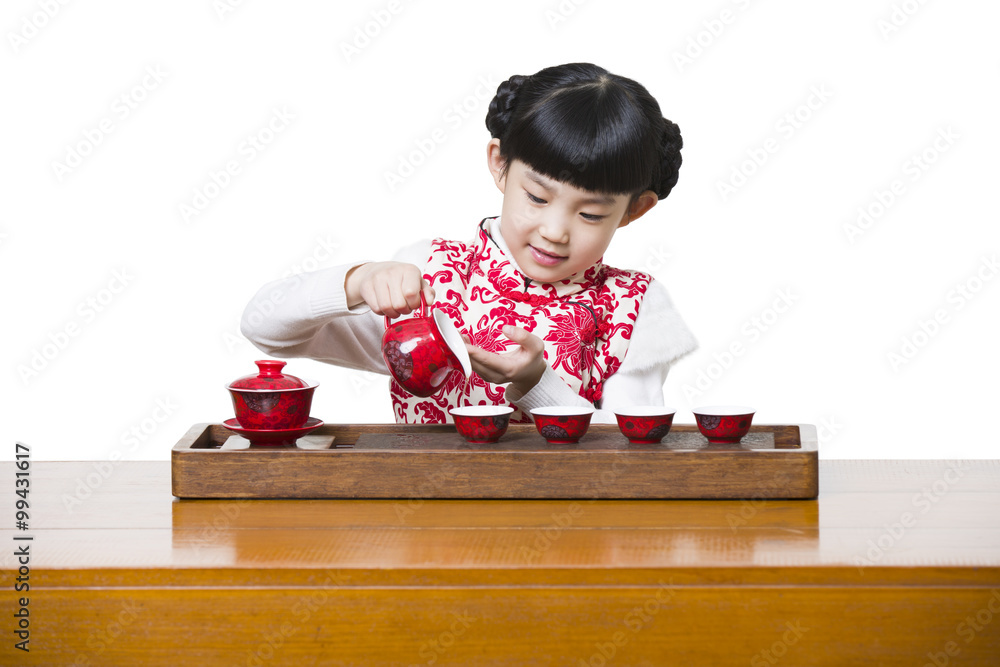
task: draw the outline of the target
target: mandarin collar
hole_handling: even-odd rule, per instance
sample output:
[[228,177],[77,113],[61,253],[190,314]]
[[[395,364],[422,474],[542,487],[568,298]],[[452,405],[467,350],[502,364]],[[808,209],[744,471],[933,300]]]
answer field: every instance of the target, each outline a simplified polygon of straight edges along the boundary
[[[533,281],[522,273],[502,236],[499,216],[482,219],[479,226],[478,243],[478,254],[482,255],[490,244],[501,252],[502,260],[494,269],[486,273],[488,279],[500,293],[518,292],[527,296],[534,295],[537,300],[553,300],[573,295],[597,284],[601,279],[605,269],[601,258],[591,266],[564,279],[553,283],[541,283]],[[512,277],[516,277],[519,288],[515,290],[510,290]]]

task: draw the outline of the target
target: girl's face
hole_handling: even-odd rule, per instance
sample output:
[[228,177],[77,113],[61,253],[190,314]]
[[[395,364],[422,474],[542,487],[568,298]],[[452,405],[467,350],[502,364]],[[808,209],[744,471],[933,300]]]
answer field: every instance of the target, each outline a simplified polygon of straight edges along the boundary
[[656,203],[658,197],[650,191],[644,192],[630,208],[630,195],[607,195],[580,189],[568,183],[557,181],[533,171],[523,162],[514,159],[503,178],[498,174],[503,162],[496,163],[490,151],[490,166],[498,186],[503,194],[501,233],[522,273],[536,282],[551,283],[567,278],[590,267],[604,255],[617,229],[640,217]]

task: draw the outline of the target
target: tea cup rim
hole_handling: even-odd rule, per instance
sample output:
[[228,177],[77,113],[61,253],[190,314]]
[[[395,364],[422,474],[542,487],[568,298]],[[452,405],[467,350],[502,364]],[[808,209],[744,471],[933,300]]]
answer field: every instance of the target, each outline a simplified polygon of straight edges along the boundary
[[459,406],[449,409],[449,413],[454,416],[470,416],[474,417],[485,416],[500,416],[512,413],[515,409],[509,406],[485,405],[476,405],[474,406]]
[[752,415],[757,411],[752,407],[736,405],[709,405],[707,406],[702,406],[692,409],[693,415],[716,416],[733,416]]
[[576,406],[554,405],[552,406],[542,406],[530,409],[531,415],[552,416],[576,416],[591,415],[595,412],[595,408],[584,406]]
[[309,383],[305,386],[301,387],[278,388],[266,389],[263,388],[257,389],[233,387],[230,385],[226,385],[226,388],[231,391],[237,392],[256,393],[267,393],[290,392],[314,389],[319,386],[319,384],[302,380]]
[[635,406],[631,406],[614,409],[613,414],[628,417],[651,417],[662,416],[664,417],[676,414],[677,409],[670,406],[639,405]]

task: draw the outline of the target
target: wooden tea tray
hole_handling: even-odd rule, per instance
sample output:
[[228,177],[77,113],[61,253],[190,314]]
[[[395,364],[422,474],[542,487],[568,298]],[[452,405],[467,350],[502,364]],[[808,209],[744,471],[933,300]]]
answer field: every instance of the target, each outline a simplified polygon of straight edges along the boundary
[[693,424],[675,424],[661,444],[631,445],[614,424],[594,424],[576,445],[548,445],[531,424],[511,426],[498,444],[469,444],[457,434],[453,425],[326,424],[292,447],[249,446],[221,424],[197,424],[174,447],[171,454],[172,493],[179,498],[534,498],[677,499],[760,498],[812,499],[818,496],[818,453],[814,425],[755,425],[739,445],[710,445]]

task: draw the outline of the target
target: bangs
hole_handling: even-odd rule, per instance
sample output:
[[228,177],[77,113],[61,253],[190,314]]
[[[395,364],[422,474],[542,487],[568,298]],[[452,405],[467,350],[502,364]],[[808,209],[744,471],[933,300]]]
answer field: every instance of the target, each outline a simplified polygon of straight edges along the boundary
[[538,104],[511,127],[507,144],[501,143],[502,152],[508,160],[519,159],[536,171],[560,182],[567,182],[581,189],[610,195],[635,194],[649,188],[649,175],[654,171],[658,140],[648,120],[630,99],[627,92],[606,80],[576,86],[556,91],[542,104]]

